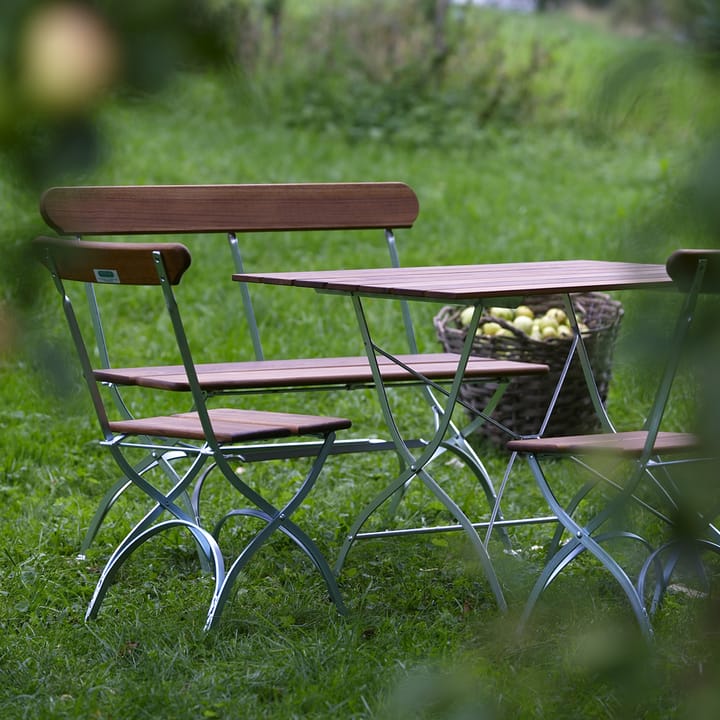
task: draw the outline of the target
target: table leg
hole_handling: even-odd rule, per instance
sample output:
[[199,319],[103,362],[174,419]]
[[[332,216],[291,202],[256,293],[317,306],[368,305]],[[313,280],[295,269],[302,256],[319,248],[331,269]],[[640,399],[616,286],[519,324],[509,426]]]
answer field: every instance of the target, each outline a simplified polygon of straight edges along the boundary
[[[434,435],[416,458],[404,441],[395,419],[377,362],[378,349],[372,340],[360,297],[352,294],[352,299],[376,388],[382,412],[389,432],[404,471],[368,504],[357,517],[342,547],[335,568],[339,572],[350,549],[361,528],[370,516],[392,495],[402,490],[409,481],[417,476],[448,510],[466,533],[479,557],[489,583],[501,610],[505,610],[507,606],[503,593],[487,549],[472,523],[458,505],[440,486],[426,469],[442,445],[451,422],[452,411],[456,405],[466,365],[471,352],[474,333],[469,333],[458,364],[457,374],[447,395],[445,406],[438,408]],[[481,314],[481,307],[477,306],[473,320],[476,328]]]

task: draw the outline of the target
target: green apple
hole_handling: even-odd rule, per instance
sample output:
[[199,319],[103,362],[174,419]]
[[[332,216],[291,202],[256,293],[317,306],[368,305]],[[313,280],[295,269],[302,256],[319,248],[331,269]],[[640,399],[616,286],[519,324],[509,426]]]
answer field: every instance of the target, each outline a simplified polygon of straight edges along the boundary
[[557,331],[557,336],[563,338],[567,338],[572,337],[573,331],[569,325],[563,324],[558,326]]
[[568,319],[566,314],[564,310],[556,307],[552,307],[547,310],[545,314],[546,316],[554,318],[557,322],[558,326],[559,325],[567,323]]
[[503,307],[498,306],[494,307],[490,307],[487,313],[493,317],[502,319],[508,321],[512,321],[514,317],[515,313],[513,309],[508,307]]
[[464,308],[461,312],[459,316],[460,322],[463,326],[468,326],[472,320],[473,314],[475,309],[474,306],[469,306]]
[[513,321],[513,325],[520,331],[529,335],[532,331],[533,327],[533,320],[526,315],[517,315]]
[[557,320],[552,316],[546,314],[538,319],[538,325],[541,331],[549,327],[557,331],[558,324]]
[[543,339],[554,338],[558,337],[558,326],[546,325],[541,329],[541,335]]
[[521,305],[515,308],[515,315],[516,317],[520,316],[524,316],[528,317],[532,319],[535,317],[534,311],[530,307],[526,305]]
[[487,322],[482,325],[481,330],[482,334],[489,336],[493,336],[503,329],[501,325],[495,322]]

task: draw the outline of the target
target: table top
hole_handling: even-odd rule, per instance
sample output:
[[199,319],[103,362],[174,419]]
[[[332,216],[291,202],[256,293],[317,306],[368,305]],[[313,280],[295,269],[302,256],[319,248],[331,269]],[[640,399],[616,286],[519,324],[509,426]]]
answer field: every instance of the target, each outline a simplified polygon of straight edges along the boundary
[[322,292],[356,293],[361,295],[398,297],[457,302],[486,297],[509,297],[517,295],[541,295],[560,293],[641,288],[661,288],[673,284],[663,264],[644,264],[623,262],[588,260],[561,260],[513,263],[337,270],[234,274],[233,280],[247,282],[313,288]]

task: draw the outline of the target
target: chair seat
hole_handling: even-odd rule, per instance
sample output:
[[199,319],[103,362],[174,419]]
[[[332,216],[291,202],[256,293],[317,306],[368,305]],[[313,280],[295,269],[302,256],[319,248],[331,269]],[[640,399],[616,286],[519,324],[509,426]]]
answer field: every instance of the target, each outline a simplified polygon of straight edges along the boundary
[[[335,385],[370,385],[373,380],[368,358],[364,356],[287,359],[204,364],[196,365],[200,387],[208,391],[235,390],[265,388],[284,388]],[[176,391],[189,390],[189,384],[183,366],[169,366],[95,369],[95,376],[98,381]],[[499,378],[548,372],[548,365],[479,357],[470,357],[465,374],[466,378]],[[418,373],[432,380],[454,380],[459,357],[456,353],[399,354],[398,359]],[[381,356],[378,361],[383,379],[387,382],[411,382],[414,378],[411,372]]]
[[[219,408],[209,410],[210,419],[216,436],[220,443],[230,443],[245,440],[268,439],[311,434],[323,434],[351,427],[351,421],[344,418],[287,413]],[[192,412],[170,415],[109,422],[110,430],[116,434],[143,435],[198,440],[204,440],[206,436],[197,413]]]
[[[636,456],[641,454],[647,438],[647,431],[629,431],[624,432],[514,440],[507,443],[507,450],[523,453],[548,454],[606,454]],[[699,438],[695,434],[676,432],[658,432],[653,448],[658,454],[669,453],[681,453],[697,450],[700,446]]]

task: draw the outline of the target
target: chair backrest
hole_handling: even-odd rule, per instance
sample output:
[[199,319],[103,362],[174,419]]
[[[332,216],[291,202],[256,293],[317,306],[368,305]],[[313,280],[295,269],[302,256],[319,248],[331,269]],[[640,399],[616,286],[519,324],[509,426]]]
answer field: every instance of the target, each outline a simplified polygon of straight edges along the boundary
[[666,266],[669,275],[680,290],[687,292],[691,291],[693,283],[697,283],[696,291],[706,293],[720,293],[720,249],[680,249],[673,252],[667,259]]
[[[400,265],[393,229],[412,227],[419,210],[418,200],[413,190],[402,182],[357,182],[346,183],[251,184],[151,186],[84,186],[51,188],[43,194],[40,204],[41,213],[46,222],[60,234],[80,237],[91,235],[115,236],[144,234],[226,233],[228,237],[235,273],[246,272],[238,239],[239,233],[314,230],[383,230],[392,266]],[[263,359],[264,354],[250,291],[246,284],[238,283],[256,359]],[[401,306],[409,350],[416,353],[417,345],[408,306],[403,302]],[[105,355],[99,311],[95,302],[96,330],[101,355]],[[95,299],[89,294],[91,306]]]
[[652,407],[646,421],[646,428],[649,432],[645,448],[645,455],[649,457],[662,421],[694,317],[699,293],[720,292],[720,250],[680,249],[673,252],[666,261],[666,267],[669,275],[684,296],[672,338],[668,344],[668,355]]
[[106,242],[86,242],[42,236],[34,241],[41,251],[41,259],[60,279],[102,284],[160,285],[160,281],[154,251],[162,256],[170,283],[176,286],[191,263],[190,253],[184,245],[177,243],[166,243],[162,244],[142,243],[122,244]]
[[[159,286],[164,298],[164,304],[172,323],[178,350],[184,365],[195,404],[204,407],[202,395],[172,288],[178,284],[191,263],[190,253],[184,245],[177,243],[111,243],[47,237],[42,236],[35,239],[34,244],[38,257],[49,269],[62,300],[66,318],[80,361],[84,377],[99,421],[106,438],[110,437],[107,411],[94,374],[94,366],[72,300],[73,293],[69,292],[67,283],[100,284],[111,286]],[[148,316],[156,317],[151,311]]]

